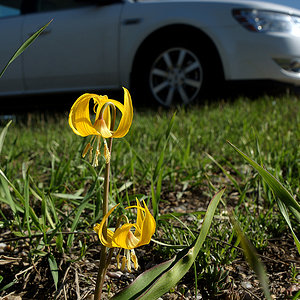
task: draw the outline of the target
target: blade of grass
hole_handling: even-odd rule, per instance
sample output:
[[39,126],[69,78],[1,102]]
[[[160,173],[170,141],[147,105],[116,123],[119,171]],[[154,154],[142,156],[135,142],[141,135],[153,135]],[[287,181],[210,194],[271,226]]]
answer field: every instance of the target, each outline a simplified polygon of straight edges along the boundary
[[[81,204],[77,207],[72,210],[67,216],[65,216],[63,220],[58,223],[56,227],[53,231],[49,239],[50,240],[54,237],[59,230],[61,228],[68,222],[71,217],[77,210],[81,210],[81,207],[86,206],[89,201],[91,201],[93,192],[97,184],[97,181],[94,181],[89,190],[83,199]],[[54,209],[55,211],[55,207],[53,203]]]
[[1,154],[5,138],[6,135],[9,127],[12,122],[12,120],[8,122],[2,131],[0,135],[0,154]]
[[235,187],[239,192],[241,194],[242,192],[239,186],[239,185],[235,179],[220,165],[212,156],[207,153],[206,154],[210,160],[212,160],[221,170],[226,177],[233,183]]
[[271,174],[265,169],[258,164],[250,158],[244,153],[235,146],[228,141],[227,141],[229,145],[247,161],[251,164],[254,169],[258,172],[278,198],[277,201],[281,212],[287,224],[291,230],[295,243],[299,253],[300,253],[300,242],[292,228],[286,208],[288,208],[298,221],[300,223],[300,205],[280,182]]
[[17,206],[11,196],[10,189],[9,191],[9,186],[5,176],[0,169],[0,173],[1,177],[0,179],[1,181],[2,187],[4,191],[6,203],[9,205],[15,216],[16,216],[17,212]]
[[25,51],[28,46],[34,42],[34,41],[41,33],[52,21],[51,19],[50,21],[36,32],[30,37],[21,45],[10,59],[6,65],[3,69],[0,74],[0,79],[10,64],[21,54]]
[[57,291],[58,277],[58,268],[57,263],[53,255],[51,253],[48,258],[48,260],[52,276],[53,280],[54,280],[55,288]]
[[25,179],[24,190],[25,209],[25,214],[24,219],[26,220],[26,224],[29,237],[30,235],[31,237],[31,232],[29,216],[29,206],[30,208],[29,199],[29,187],[28,172],[27,175]]
[[265,169],[263,168],[253,160],[235,146],[228,141],[227,141],[230,146],[246,160],[252,165],[252,166],[262,177],[273,191],[278,198],[289,208],[293,208],[292,213],[295,211],[299,213],[294,216],[298,219],[299,223],[300,221],[299,215],[300,213],[300,206],[299,204],[293,197],[275,177]]
[[268,286],[268,279],[264,266],[260,260],[256,251],[254,247],[244,233],[235,217],[234,218],[233,212],[230,212],[230,219],[232,224],[233,224],[236,234],[239,239],[244,252],[246,258],[251,268],[253,269],[257,276],[263,289],[264,295],[267,300],[272,300]]
[[286,222],[290,229],[295,242],[297,248],[300,255],[300,242],[293,229],[290,220],[287,209],[284,203],[279,199],[277,199],[277,203],[281,213],[283,216]]
[[[24,210],[26,210],[26,205],[28,210],[28,212],[34,224],[38,229],[42,231],[39,220],[35,213],[33,209],[30,205],[27,206],[27,202],[28,204],[29,202],[29,183],[28,185],[28,199],[24,199],[27,197],[26,192],[27,194],[27,188],[25,187],[24,188],[24,192],[25,196],[23,196],[9,180],[0,168],[0,172],[1,180],[5,180],[8,185],[6,191],[8,191],[6,195],[8,198],[10,202],[14,207],[15,210],[16,208],[16,204],[14,200],[13,202],[11,195],[10,196],[10,191],[8,188],[8,186],[10,186],[14,192],[16,196],[16,198],[18,198],[23,206],[24,206]],[[5,182],[3,186],[7,186],[5,184]],[[17,213],[18,221],[19,219],[18,215]],[[23,185],[25,186],[26,183]]]
[[[75,213],[75,217],[71,226],[71,232],[73,232],[75,231],[79,221],[81,215],[84,210],[88,204],[87,200],[86,202],[82,203],[84,204],[79,206],[76,215]],[[68,236],[67,244],[68,248],[71,248],[73,243],[74,237],[74,235],[72,234]]]
[[[158,208],[159,203],[163,177],[163,172],[165,153],[166,149],[172,129],[173,128],[175,119],[176,113],[174,113],[168,125],[167,129],[165,133],[165,141],[159,156],[159,158],[155,166],[153,174],[151,180],[152,205],[153,209],[153,214],[155,219],[157,218],[159,211],[159,206]],[[162,141],[162,139],[163,135],[162,134],[157,143],[156,148],[158,152],[158,150]]]

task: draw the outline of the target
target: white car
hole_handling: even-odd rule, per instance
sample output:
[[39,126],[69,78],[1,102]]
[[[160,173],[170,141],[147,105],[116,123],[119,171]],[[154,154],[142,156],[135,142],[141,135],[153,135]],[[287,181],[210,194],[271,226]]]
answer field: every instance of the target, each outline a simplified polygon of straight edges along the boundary
[[300,0],[142,0],[138,1],[126,0],[0,0],[0,70],[4,66],[17,48],[33,33],[52,19],[53,21],[31,46],[10,66],[0,80],[0,96],[35,94],[72,91],[97,91],[115,89],[125,86],[134,92],[133,101],[157,100],[161,105],[169,106],[175,103],[189,103],[211,89],[217,89],[220,80],[259,80],[267,79],[296,85],[300,85]]

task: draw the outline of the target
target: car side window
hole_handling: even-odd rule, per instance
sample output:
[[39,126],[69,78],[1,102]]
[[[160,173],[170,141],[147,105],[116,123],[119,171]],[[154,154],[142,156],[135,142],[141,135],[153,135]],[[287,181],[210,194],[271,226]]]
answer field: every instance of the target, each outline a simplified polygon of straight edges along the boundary
[[82,7],[84,6],[91,5],[92,1],[86,0],[40,0],[39,9],[39,11],[51,11],[67,9],[74,8]]
[[0,0],[0,18],[8,17],[17,16],[21,14],[21,0]]

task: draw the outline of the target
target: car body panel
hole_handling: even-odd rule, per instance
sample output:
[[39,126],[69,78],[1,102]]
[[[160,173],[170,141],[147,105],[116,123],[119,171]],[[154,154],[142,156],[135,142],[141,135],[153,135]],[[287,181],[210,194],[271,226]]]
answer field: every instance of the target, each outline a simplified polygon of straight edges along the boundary
[[[2,70],[7,63],[13,55],[15,51],[19,48],[22,43],[21,30],[24,19],[24,16],[12,16],[12,17],[1,19],[0,34],[1,45],[0,48],[0,69]],[[22,62],[22,56],[16,60],[7,68],[5,73],[0,82],[0,93],[7,91],[10,93],[14,93],[18,94],[22,93],[24,87],[23,83]]]
[[[44,90],[53,89],[57,90],[64,89],[69,89],[78,86],[82,88],[90,88],[100,86],[115,87],[119,84],[118,79],[118,52],[119,28],[118,23],[121,7],[120,3],[119,5],[104,6],[89,6],[82,8],[71,9],[67,11],[63,10],[54,12],[45,12],[37,14],[31,14],[26,16],[23,28],[23,40],[43,25],[44,20],[54,19],[55,26],[50,26],[46,30],[32,46],[30,50],[24,53],[24,69],[25,85],[27,90],[33,90],[37,88]],[[41,49],[49,49],[49,51],[41,51]]]
[[[300,85],[300,73],[284,71],[274,62],[274,58],[287,59],[300,59],[300,38],[282,33],[261,33],[251,32],[240,25],[232,16],[232,9],[246,8],[267,10],[300,16],[300,0],[267,0],[263,1],[245,0],[161,0],[157,1],[149,0],[133,1],[125,0],[105,5],[91,4],[80,8],[34,13],[0,19],[0,38],[4,42],[0,48],[0,67],[3,66],[16,49],[34,32],[50,20],[55,19],[42,35],[9,67],[0,81],[0,96],[7,95],[81,90],[114,89],[130,85],[130,78],[136,55],[142,44],[149,36],[162,29],[171,26],[189,26],[203,32],[214,44],[220,57],[225,80],[269,79]],[[159,41],[155,41],[152,47],[159,47]],[[201,36],[195,35],[195,41]]]

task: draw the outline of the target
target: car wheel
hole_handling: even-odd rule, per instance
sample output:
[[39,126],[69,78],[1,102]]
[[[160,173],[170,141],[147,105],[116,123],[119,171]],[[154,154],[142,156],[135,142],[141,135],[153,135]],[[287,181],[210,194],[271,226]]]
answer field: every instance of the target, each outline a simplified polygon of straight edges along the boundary
[[203,87],[203,67],[200,59],[196,52],[183,46],[179,47],[173,47],[165,49],[153,56],[148,73],[148,84],[151,94],[156,101],[160,104],[167,107],[177,104],[182,104],[186,105],[191,103],[198,97],[202,87]]

